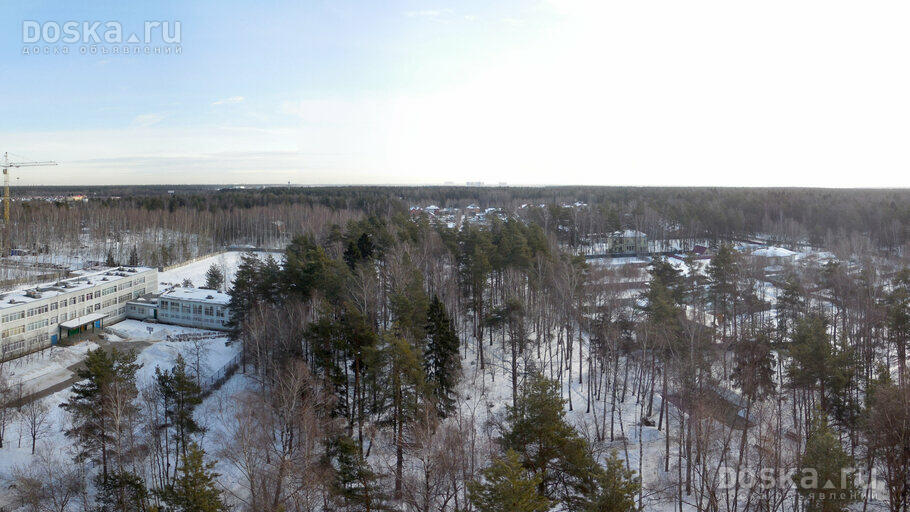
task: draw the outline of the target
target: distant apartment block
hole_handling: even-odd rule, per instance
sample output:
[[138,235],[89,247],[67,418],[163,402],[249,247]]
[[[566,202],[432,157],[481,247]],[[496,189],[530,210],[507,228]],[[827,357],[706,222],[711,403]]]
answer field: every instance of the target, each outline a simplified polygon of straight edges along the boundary
[[58,344],[64,339],[84,333],[99,330],[104,326],[126,318],[126,302],[157,290],[157,270],[153,268],[137,267],[107,267],[85,270],[72,277],[51,283],[18,289],[0,294],[0,359],[8,359]]

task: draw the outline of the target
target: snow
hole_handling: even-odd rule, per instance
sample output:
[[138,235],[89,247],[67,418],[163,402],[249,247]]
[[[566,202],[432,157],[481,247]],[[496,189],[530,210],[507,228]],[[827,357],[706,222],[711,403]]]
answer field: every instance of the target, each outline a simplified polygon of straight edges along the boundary
[[221,332],[204,330],[195,328],[157,323],[147,322],[131,319],[127,319],[106,328],[106,331],[110,332],[123,339],[161,341],[165,341],[170,337],[174,337],[180,335],[208,333],[214,336],[226,336],[226,334]]
[[767,257],[779,257],[777,258],[793,257],[797,255],[796,252],[780,247],[770,246],[768,247],[756,250],[752,253],[754,256]]
[[[214,264],[220,267],[225,276],[224,290],[229,287],[240,264],[243,255],[248,253],[237,251],[226,251],[159,273],[159,290],[182,284],[187,279],[191,281],[194,286],[202,286],[205,282],[205,276],[210,267]],[[279,262],[283,261],[284,256],[280,253],[254,252],[256,256],[263,260],[271,256]]]
[[166,293],[162,294],[160,298],[165,299],[184,300],[226,305],[230,302],[230,295],[209,289],[191,288],[176,288]]
[[71,346],[56,346],[0,364],[2,368],[2,374],[11,384],[16,385],[21,383],[24,396],[33,393],[67,380],[75,375],[68,368],[84,359],[88,351],[95,349],[99,346],[91,342],[86,342]]
[[[192,342],[162,341],[169,335],[183,334],[209,336],[201,341],[205,348],[202,375],[207,377],[219,371],[239,353],[239,344],[226,345],[227,339],[224,333],[191,328],[147,323],[134,320],[125,320],[108,329],[109,333],[106,337],[116,345],[116,341],[151,341],[149,345],[141,349],[137,355],[137,361],[143,365],[137,373],[137,384],[140,390],[153,382],[155,367],[165,370],[173,367],[178,354],[182,354],[190,366],[194,347]],[[24,357],[3,364],[4,375],[31,383],[46,379],[50,375],[66,371],[66,367],[82,360],[87,352],[98,347],[95,343],[86,342],[70,347],[53,347],[40,353],[41,357]],[[62,453],[63,459],[71,459],[71,454],[66,453],[72,446],[72,442],[63,433],[68,426],[68,416],[58,405],[67,400],[71,392],[71,387],[43,398],[49,407],[49,418],[47,434],[37,442],[37,450],[52,450]],[[0,454],[0,478],[5,477],[13,467],[28,464],[32,459],[30,441],[21,417],[16,415],[8,428]],[[233,380],[235,392],[238,381],[235,376],[229,383]],[[0,495],[0,507],[4,506],[2,493]],[[153,327],[153,333],[149,333],[146,327]]]

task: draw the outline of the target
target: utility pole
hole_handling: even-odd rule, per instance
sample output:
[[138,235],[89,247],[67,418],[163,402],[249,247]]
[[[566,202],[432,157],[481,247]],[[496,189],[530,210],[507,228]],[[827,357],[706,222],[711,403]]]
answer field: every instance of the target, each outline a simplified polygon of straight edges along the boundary
[[0,236],[0,257],[7,256],[11,247],[5,247],[4,242],[9,243],[11,230],[10,221],[10,199],[9,168],[41,166],[54,166],[58,164],[53,161],[47,161],[39,162],[35,161],[29,162],[9,162],[8,153],[4,152],[2,161],[0,161],[0,168],[2,168],[4,186],[3,205],[4,233],[5,237]]

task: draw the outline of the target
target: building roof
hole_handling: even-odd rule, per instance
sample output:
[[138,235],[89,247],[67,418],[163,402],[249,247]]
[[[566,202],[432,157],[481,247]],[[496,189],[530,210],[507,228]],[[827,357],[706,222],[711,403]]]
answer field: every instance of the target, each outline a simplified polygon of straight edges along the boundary
[[647,236],[644,233],[636,230],[626,230],[622,231],[616,231],[611,234],[615,237],[632,238],[643,238]]
[[60,327],[67,329],[71,329],[76,328],[89,323],[105,318],[108,314],[94,313],[90,314],[79,317],[60,323]]
[[798,253],[781,247],[773,247],[773,246],[756,250],[751,253],[755,256],[768,257],[793,257]]
[[140,273],[155,269],[147,267],[102,267],[77,272],[71,277],[57,281],[39,284],[28,285],[0,294],[0,309],[5,309],[32,302],[89,288],[131,278]]
[[177,287],[162,294],[159,298],[165,300],[172,299],[224,305],[228,304],[230,300],[230,294],[222,293],[209,289],[182,287]]

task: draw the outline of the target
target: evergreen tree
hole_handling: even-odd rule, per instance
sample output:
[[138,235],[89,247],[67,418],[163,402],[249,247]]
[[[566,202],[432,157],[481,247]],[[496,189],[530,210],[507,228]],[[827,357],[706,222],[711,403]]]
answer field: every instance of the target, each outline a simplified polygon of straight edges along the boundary
[[809,315],[800,320],[795,329],[790,349],[791,360],[788,369],[788,375],[792,386],[811,391],[819,390],[822,410],[827,410],[826,398],[827,394],[825,386],[828,381],[828,374],[833,355],[827,331],[827,322],[823,317],[816,315]]
[[807,512],[843,512],[850,503],[856,502],[859,495],[855,487],[852,474],[847,470],[854,467],[854,462],[844,450],[838,438],[830,429],[819,414],[807,442],[805,450],[800,460],[800,468],[793,477],[798,493],[804,498]]
[[635,504],[636,497],[640,491],[640,480],[635,476],[635,472],[625,468],[623,463],[614,452],[609,457],[603,470],[598,472],[596,490],[586,497],[580,509],[584,512],[632,512],[638,509]]
[[524,467],[540,478],[538,492],[549,499],[560,502],[569,510],[589,510],[598,500],[622,502],[625,497],[633,501],[637,484],[631,473],[617,473],[613,467],[603,468],[595,461],[587,443],[564,418],[564,401],[559,394],[559,385],[538,374],[531,374],[527,378],[515,407],[508,407],[506,419],[507,428],[502,437],[503,446],[518,453]]
[[444,305],[435,294],[427,310],[426,332],[427,336],[424,357],[424,364],[427,381],[432,387],[432,392],[436,402],[437,409],[441,416],[445,416],[453,411],[455,389],[461,368],[459,353],[460,343],[453,323],[446,311]]
[[203,431],[193,416],[194,409],[202,402],[201,391],[194,378],[187,373],[185,360],[178,354],[176,362],[171,371],[162,371],[157,367],[155,371],[156,383],[163,403],[165,416],[168,421],[166,428],[173,429],[174,448],[177,460],[182,457],[185,462],[188,455],[188,448],[191,443],[190,436]]
[[239,332],[249,312],[260,299],[259,288],[262,263],[255,254],[244,254],[236,271],[230,292],[228,307],[230,314],[230,325],[235,333]]
[[[84,362],[85,367],[77,372],[79,380],[72,388],[72,393],[68,401],[61,404],[61,408],[70,413],[72,426],[64,433],[75,441],[78,447],[77,460],[90,459],[101,465],[103,481],[107,481],[110,465],[113,460],[121,455],[115,452],[115,439],[122,434],[122,421],[129,416],[129,408],[135,408],[131,401],[138,395],[135,382],[135,374],[141,365],[137,364],[133,353],[124,353],[114,349],[108,354],[102,347],[88,353]],[[114,409],[115,403],[120,405],[119,411]]]
[[537,491],[541,483],[541,476],[529,472],[522,466],[519,456],[515,451],[509,450],[504,458],[494,460],[491,466],[482,471],[483,482],[473,481],[468,483],[470,500],[479,512],[544,512],[550,510],[552,506],[551,502]]
[[96,482],[97,494],[95,499],[97,505],[96,512],[146,512],[148,508],[148,493],[144,481],[138,474],[124,470],[118,470],[105,477],[100,474]]
[[117,266],[116,262],[115,260],[111,249],[108,249],[105,262],[105,265],[109,267],[113,267]]
[[805,303],[801,287],[796,277],[791,275],[787,279],[779,296],[777,302],[777,323],[779,333],[783,337],[790,333],[790,330],[795,327],[801,316],[805,311]]
[[363,458],[359,449],[353,439],[347,436],[338,436],[333,438],[327,443],[326,452],[326,461],[334,470],[334,478],[331,485],[331,492],[342,505],[352,512],[383,510],[385,498],[377,481],[377,477]]
[[224,283],[225,275],[219,266],[213,263],[206,272],[205,288],[216,290],[220,289]]
[[204,462],[204,451],[195,443],[191,443],[187,450],[187,454],[178,469],[178,475],[174,482],[165,487],[159,494],[166,506],[163,512],[220,512],[228,509],[221,499],[221,490],[217,488],[216,480],[219,475],[212,471],[215,464],[211,462]]
[[136,246],[133,246],[130,252],[128,262],[128,266],[134,267],[139,265],[139,258]]

